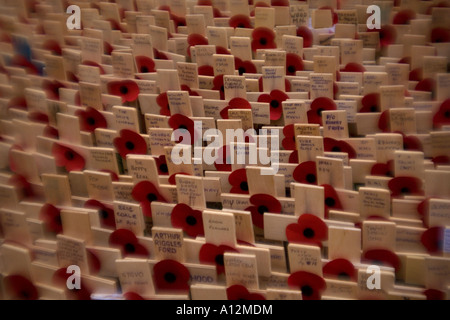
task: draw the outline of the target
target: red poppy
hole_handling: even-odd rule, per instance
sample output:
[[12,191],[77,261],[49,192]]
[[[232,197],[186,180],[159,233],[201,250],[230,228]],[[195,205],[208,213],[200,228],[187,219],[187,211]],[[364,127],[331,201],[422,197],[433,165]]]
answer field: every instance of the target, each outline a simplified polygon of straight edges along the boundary
[[415,19],[416,15],[416,13],[412,10],[408,9],[404,9],[396,13],[394,17],[393,18],[393,24],[403,24],[401,25],[409,24],[410,22],[410,20]]
[[337,140],[329,137],[325,137],[323,140],[324,146],[324,150],[327,152],[342,152],[347,153],[350,159],[352,159],[356,158],[356,152],[351,145],[346,142],[341,140]]
[[378,93],[369,93],[363,97],[361,101],[362,105],[362,108],[358,111],[362,113],[376,112],[380,112],[380,94]]
[[236,14],[229,19],[229,26],[233,28],[252,28],[250,17],[246,15],[242,14]]
[[427,289],[423,291],[423,293],[426,297],[427,300],[446,300],[446,293],[440,290],[434,289]]
[[267,300],[260,294],[254,293],[250,293],[246,287],[242,285],[236,284],[238,285],[233,285],[227,288],[226,293],[227,291],[227,299],[230,300]]
[[270,120],[277,120],[281,118],[282,112],[283,111],[282,106],[282,102],[288,99],[289,98],[287,94],[280,90],[275,89],[270,92],[270,94],[264,94],[260,95],[257,101],[260,102],[265,102],[270,104]]
[[402,133],[403,143],[403,148],[404,150],[415,151],[423,151],[422,143],[421,142],[417,137],[412,135],[408,136],[407,136]]
[[213,86],[212,90],[218,90],[220,94],[220,99],[223,100],[224,100],[225,93],[224,90],[224,75],[222,74],[214,77],[213,82]]
[[48,203],[41,208],[39,215],[40,220],[42,220],[45,224],[46,228],[52,232],[56,233],[60,233],[62,230],[62,224],[60,212],[61,210],[53,205]]
[[135,234],[131,231],[127,229],[118,229],[111,233],[109,240],[109,245],[119,247],[121,251],[123,256],[134,256],[138,255],[146,258],[149,257],[149,253],[146,247],[139,243],[139,241]]
[[138,72],[141,73],[148,73],[155,72],[155,63],[153,59],[146,56],[136,56],[135,58]]
[[274,197],[270,195],[266,194],[255,194],[250,197],[250,202],[253,206],[248,207],[244,210],[251,212],[252,220],[253,224],[259,228],[264,229],[264,221],[263,217],[265,212],[276,213],[280,213],[282,208],[280,202]]
[[439,226],[435,226],[428,229],[422,233],[421,238],[421,242],[422,244],[430,254],[432,254],[441,253],[443,249],[444,235],[444,231],[445,231],[444,227]]
[[12,185],[19,189],[22,193],[24,197],[29,198],[27,197],[32,197],[34,196],[34,192],[32,187],[25,177],[19,174],[15,174],[9,178],[8,182]]
[[21,275],[17,274],[10,274],[12,275],[5,276],[3,280],[5,291],[9,293],[11,300],[36,300],[40,297],[37,289],[31,281],[27,278]]
[[86,110],[78,110],[75,114],[80,117],[80,124],[81,130],[93,133],[97,128],[107,128],[107,122],[104,116],[99,111],[94,108],[90,107],[87,107]]
[[131,130],[127,129],[122,129],[120,132],[120,136],[115,138],[113,142],[115,147],[120,155],[124,158],[129,154],[147,154],[147,144],[144,138],[139,134]]
[[[253,17],[255,16],[255,8],[260,7],[270,8],[270,4],[260,1],[259,1],[254,4],[254,9],[250,11],[250,16]],[[253,0],[249,0],[249,2],[253,2]]]
[[243,169],[238,169],[234,171],[229,175],[228,180],[231,186],[232,186],[230,192],[230,193],[241,194],[249,194],[247,177],[245,168],[241,168]]
[[438,111],[434,114],[433,119],[433,125],[435,128],[439,128],[445,125],[450,125],[450,98],[448,98],[441,103]]
[[386,110],[381,113],[379,118],[378,121],[378,127],[381,131],[385,132],[389,132],[390,131],[389,126],[390,121],[389,118],[389,110]]
[[214,68],[212,66],[208,65],[198,66],[198,75],[207,76],[214,76]]
[[449,165],[450,163],[450,157],[444,155],[440,155],[440,156],[433,157],[431,160],[435,166],[440,165]]
[[322,248],[322,241],[325,241],[328,237],[328,230],[327,226],[323,221],[323,220],[316,216],[311,214],[304,213],[298,218],[298,222],[290,224],[286,227],[286,236],[289,242],[299,243],[318,246]]
[[105,74],[104,68],[98,63],[94,61],[86,60],[82,62],[82,66],[83,65],[89,66],[96,67],[100,70],[100,74]]
[[394,164],[393,160],[390,160],[386,163],[377,163],[372,166],[371,171],[371,175],[378,176],[382,176],[393,177],[394,168]]
[[61,56],[62,51],[61,47],[57,41],[52,39],[48,39],[43,43],[42,48],[45,50],[51,51],[52,54]]
[[8,108],[11,108],[23,110],[28,110],[28,108],[26,100],[23,96],[18,96],[11,98],[8,103]]
[[48,125],[44,128],[43,135],[45,137],[47,137],[53,139],[59,139],[59,133],[57,129],[49,125]]
[[290,124],[285,126],[284,125],[283,132],[284,137],[282,141],[282,145],[285,150],[296,150],[295,128],[294,124]]
[[224,47],[220,46],[217,46],[216,44],[216,54],[221,54],[230,55],[230,53],[228,49]]
[[253,51],[256,51],[258,49],[274,49],[276,48],[276,44],[274,40],[275,38],[275,34],[272,29],[271,29],[264,27],[259,27],[255,29],[254,29],[252,33],[252,39],[251,46]]
[[177,228],[181,228],[187,234],[192,237],[196,237],[199,235],[204,235],[204,229],[203,225],[202,212],[199,210],[195,210],[186,204],[182,203],[178,203],[173,209],[171,215],[171,222],[173,227]]
[[155,201],[162,202],[168,202],[160,193],[156,186],[152,182],[148,181],[139,181],[134,187],[131,194],[132,194],[133,199],[139,202],[143,211],[144,216],[152,217],[151,202]]
[[67,272],[67,267],[62,267],[54,272],[52,279],[53,283],[65,289],[65,292],[69,300],[90,300],[92,292],[88,285],[83,281],[83,278],[81,278],[80,285],[80,289],[75,288],[73,289],[67,289],[67,282],[68,278],[73,274]]
[[306,161],[301,163],[295,168],[293,172],[293,176],[294,180],[300,183],[317,185],[317,175],[316,162],[314,161]]
[[160,51],[155,48],[153,48],[153,54],[155,59],[164,60],[171,60],[166,54]]
[[321,300],[321,292],[326,289],[326,284],[325,280],[321,277],[315,274],[305,271],[298,271],[291,274],[288,279],[288,286],[298,288],[301,290],[303,300]]
[[228,119],[228,110],[235,109],[251,109],[251,105],[250,104],[246,99],[238,97],[232,98],[229,102],[227,107],[221,110],[220,114],[223,119]]
[[430,5],[427,9],[425,14],[429,15],[433,14],[432,13],[433,8],[438,7],[449,7],[449,4],[447,2],[443,1],[437,4],[435,3]]
[[159,262],[154,265],[153,269],[154,275],[155,285],[158,290],[170,291],[171,292],[189,291],[189,286],[190,274],[188,269],[182,264],[174,260],[166,259]]
[[378,265],[380,265],[378,264],[390,266],[392,267],[397,271],[399,270],[401,262],[397,255],[393,252],[389,250],[383,249],[370,249],[372,250],[368,250],[363,253],[362,259],[367,261],[370,263]]
[[120,81],[112,81],[107,84],[109,94],[115,95],[121,97],[123,103],[127,102],[131,102],[136,100],[138,96],[139,92],[139,88],[135,81],[131,80],[124,80]]
[[98,210],[100,220],[102,227],[116,229],[115,218],[114,211],[112,207],[94,199],[90,199],[85,202],[84,207],[86,208],[90,208]]
[[324,189],[324,194],[325,214],[325,218],[329,217],[328,216],[329,210],[339,210],[343,209],[343,208],[337,193],[334,188],[330,185],[326,184],[322,185],[321,185]]
[[289,159],[289,163],[297,164],[299,163],[298,152],[295,150],[290,154]]
[[361,64],[354,62],[348,62],[345,67],[340,70],[342,72],[365,72],[366,70]]
[[395,28],[391,25],[385,25],[381,26],[381,29],[369,29],[366,31],[371,32],[378,32],[379,34],[380,45],[382,49],[383,48],[386,47],[391,44],[394,44],[396,40],[396,32]]
[[47,114],[37,111],[33,111],[35,112],[29,112],[28,115],[28,119],[33,122],[37,122],[47,124],[49,123],[49,118]]
[[434,92],[436,88],[436,82],[434,79],[430,78],[426,78],[422,80],[415,86],[415,90],[417,91]]
[[168,180],[169,184],[174,185],[176,185],[176,176],[179,175],[187,175],[189,176],[190,174],[183,172],[177,172],[169,176]]
[[391,196],[395,197],[405,195],[423,195],[422,186],[422,181],[415,177],[400,176],[393,178],[388,182],[388,186],[391,192]]
[[52,154],[55,159],[56,166],[66,167],[64,168],[68,171],[80,171],[84,169],[85,165],[85,159],[78,153],[70,148],[64,146],[54,142],[52,149]]
[[230,171],[232,170],[231,161],[231,151],[229,146],[223,146],[218,150],[217,154],[218,154],[217,158],[214,163],[214,165],[217,171]]
[[250,61],[242,61],[240,58],[236,57],[234,58],[235,62],[235,70],[238,70],[239,74],[239,75],[243,75],[245,73],[256,73],[257,71],[255,65]]
[[303,46],[304,48],[308,48],[312,46],[313,42],[313,34],[311,30],[306,26],[299,26],[296,31],[296,35],[303,38]]
[[158,105],[160,108],[160,115],[169,116],[171,115],[168,98],[167,93],[168,92],[165,92],[161,93],[157,96],[156,101]]
[[431,42],[434,43],[443,43],[450,42],[450,29],[448,28],[438,27],[431,29]]
[[286,56],[286,75],[290,75],[294,76],[296,75],[296,71],[300,71],[304,70],[304,65],[301,57],[294,53],[287,53]]
[[156,165],[158,170],[158,174],[161,175],[168,175],[168,168],[166,159],[165,155],[160,155],[159,157],[155,158]]
[[183,91],[187,91],[189,94],[189,96],[200,96],[196,91],[192,90],[191,89],[188,85],[184,84],[183,83],[180,87],[181,90]]
[[339,258],[328,262],[324,265],[323,270],[324,276],[328,276],[345,280],[357,281],[357,272],[354,266],[351,262],[346,259]]
[[187,43],[188,41],[189,46],[187,50],[187,53],[189,57],[191,56],[190,49],[190,47],[198,45],[208,45],[208,39],[201,35],[200,34],[192,33],[193,34],[189,34],[187,38]]
[[331,110],[336,110],[337,108],[336,104],[335,103],[332,99],[325,97],[316,97],[312,102],[310,108],[311,109],[307,111],[308,123],[318,124],[322,126],[322,111]]
[[201,263],[216,265],[216,270],[218,275],[224,273],[225,270],[224,265],[224,252],[232,252],[239,253],[235,248],[225,245],[221,245],[217,246],[209,243],[204,243],[199,252],[199,259]]
[[197,138],[196,131],[194,128],[194,121],[188,117],[184,115],[180,114],[174,114],[169,118],[168,122],[170,127],[174,130],[178,130],[181,135],[182,140],[175,141],[178,143],[189,144],[193,144]]
[[21,55],[15,55],[11,60],[10,62],[11,66],[20,67],[25,68],[25,70],[27,73],[28,74],[38,75],[39,73],[39,71],[37,67],[31,62],[23,56]]
[[127,300],[147,300],[144,298],[140,295],[134,292],[130,292],[132,291],[128,292],[125,292],[123,295],[126,301]]
[[114,49],[112,45],[106,41],[103,41],[104,54],[107,55],[111,55],[111,54]]
[[421,67],[413,69],[409,73],[409,80],[412,81],[421,81],[423,78],[423,68]]
[[51,80],[53,81],[48,80],[44,80],[42,87],[46,94],[48,99],[57,100],[59,100],[59,89],[62,88],[66,88],[66,86],[60,82],[56,80]]
[[336,12],[329,6],[322,6],[324,7],[320,7],[319,10],[330,10],[331,12],[333,25],[336,25],[334,24],[338,23],[338,16]]

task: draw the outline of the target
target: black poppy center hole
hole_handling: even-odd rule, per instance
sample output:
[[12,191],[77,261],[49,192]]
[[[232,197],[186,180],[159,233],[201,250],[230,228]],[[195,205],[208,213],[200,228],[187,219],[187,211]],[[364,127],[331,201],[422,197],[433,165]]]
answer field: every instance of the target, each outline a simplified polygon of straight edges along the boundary
[[109,213],[105,210],[100,210],[100,214],[103,219],[107,219],[109,217]]
[[262,205],[258,207],[258,211],[260,214],[264,214],[264,213],[269,211],[267,207],[263,205]]
[[450,111],[446,111],[444,114],[445,119],[446,118],[450,118]]
[[168,168],[167,164],[161,164],[159,167],[160,171],[164,173],[167,173],[168,172]]
[[267,44],[267,39],[265,38],[261,38],[259,41],[262,46],[263,44],[263,46]]
[[404,187],[401,189],[401,193],[406,194],[410,193],[410,191],[408,187]]
[[167,272],[166,274],[165,272],[164,278],[167,283],[172,283],[176,281],[176,276],[175,274],[171,272]]
[[329,197],[325,199],[325,204],[330,207],[333,207],[335,204],[335,200],[333,198]]
[[237,25],[237,28],[245,28],[246,27],[245,24],[241,23]]
[[306,181],[309,183],[315,183],[316,181],[316,176],[313,174],[307,174],[306,177]]
[[126,244],[125,245],[125,251],[129,253],[134,253],[135,251],[135,246],[133,244],[129,243],[128,243]]
[[54,217],[54,222],[58,225],[62,225],[62,222],[61,217],[62,216],[58,215]]
[[220,91],[223,92],[224,92],[224,86],[223,84],[220,88]]
[[313,292],[313,289],[308,285],[304,285],[306,286],[302,286],[301,289],[302,295],[307,297],[312,296]]
[[125,147],[129,150],[133,150],[134,148],[135,147],[133,142],[129,141],[128,141],[125,143]]
[[187,127],[185,125],[181,125],[180,124],[179,129],[182,129],[187,130]]
[[155,194],[151,193],[147,194],[147,200],[150,202],[157,200],[157,196]]
[[96,122],[94,118],[90,117],[88,117],[87,120],[86,120],[89,125],[95,125],[95,121]]
[[296,70],[295,66],[291,65],[287,67],[287,69],[289,73],[295,73],[296,71]]
[[141,73],[148,73],[149,71],[148,67],[146,66],[142,66],[141,69]]
[[310,239],[314,237],[315,233],[313,229],[309,228],[305,228],[303,231],[303,235],[307,238]]
[[246,71],[247,70],[243,67],[239,67],[238,69],[239,73],[239,75],[241,75],[245,73]]
[[65,154],[65,158],[68,160],[72,160],[74,159],[74,155],[71,151],[67,151]]
[[128,92],[128,88],[125,86],[121,86],[120,89],[120,93],[123,94],[127,94]]
[[25,299],[29,299],[30,297],[30,295],[27,291],[23,290],[21,291],[20,292],[20,296]]
[[278,108],[280,104],[279,103],[277,100],[273,100],[270,102],[270,106],[273,108]]
[[317,113],[320,117],[322,114],[322,112],[325,110],[323,108],[319,108],[317,111]]
[[333,152],[341,152],[341,149],[337,146],[332,146],[334,147],[330,150]]
[[248,191],[248,183],[245,181],[244,181],[240,183],[240,186],[241,190],[246,191]]
[[222,266],[224,265],[224,255],[222,254],[220,254],[216,256],[215,259],[216,264]]
[[343,280],[347,280],[351,277],[345,272],[340,272],[338,275],[338,279]]
[[191,226],[192,226],[196,225],[197,221],[197,219],[195,217],[191,216],[187,216],[186,219],[186,223]]
[[377,106],[376,105],[372,105],[370,108],[370,112],[377,112]]

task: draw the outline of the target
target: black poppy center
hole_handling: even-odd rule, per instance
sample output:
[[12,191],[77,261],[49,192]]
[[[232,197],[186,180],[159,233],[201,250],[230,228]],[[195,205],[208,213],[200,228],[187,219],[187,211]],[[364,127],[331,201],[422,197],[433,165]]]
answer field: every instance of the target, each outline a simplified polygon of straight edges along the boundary
[[377,106],[376,105],[372,105],[370,108],[370,112],[377,112]]
[[317,113],[320,117],[321,115],[324,110],[323,108],[319,108],[317,111]]
[[191,226],[192,226],[196,225],[197,221],[197,219],[193,216],[189,215],[191,216],[187,216],[186,219],[186,223]]
[[278,108],[280,104],[277,100],[273,100],[270,102],[270,106],[273,108]]
[[295,66],[291,65],[289,65],[287,69],[289,73],[295,73],[296,71],[296,70]]
[[167,173],[168,172],[168,168],[167,164],[161,164],[159,167],[160,171],[164,173]]
[[311,228],[306,228],[303,230],[303,234],[306,238],[310,239],[314,237],[315,233],[313,229]]
[[444,113],[444,117],[446,118],[450,118],[450,110],[448,110]]
[[248,191],[248,183],[245,181],[244,181],[240,183],[240,189],[244,191]]
[[313,292],[313,290],[310,285],[305,285],[301,287],[301,291],[303,296],[308,296],[306,297],[312,296]]
[[121,86],[120,89],[120,93],[125,95],[126,94],[128,93],[128,88],[125,86]]
[[95,125],[95,121],[96,122],[94,118],[90,117],[89,116],[86,120],[87,123],[92,126]]
[[330,207],[333,207],[335,204],[335,200],[333,198],[329,197],[325,199],[325,204]]
[[316,176],[313,174],[307,174],[306,177],[306,181],[309,183],[315,183],[316,181]]
[[128,243],[123,247],[125,247],[125,251],[129,253],[134,253],[135,251],[135,246],[133,244],[129,243]]
[[174,283],[176,280],[176,276],[175,274],[171,272],[167,272],[166,274],[165,272],[164,278],[167,283]]
[[146,66],[141,66],[141,73],[148,73],[149,72],[149,68]]
[[405,194],[409,194],[410,192],[409,188],[408,187],[404,187],[401,189],[401,193]]
[[151,193],[147,194],[147,200],[150,202],[157,200],[157,196],[155,194]]
[[259,41],[260,44],[264,46],[267,44],[267,39],[265,38],[261,38]]
[[241,75],[245,73],[246,73],[246,71],[245,67],[239,67],[238,70],[239,71],[239,75]]
[[223,84],[220,88],[220,91],[223,92],[224,92],[224,86]]
[[68,160],[73,160],[74,158],[74,154],[70,151],[66,151],[65,154],[65,158]]
[[385,37],[385,34],[382,32],[379,33],[379,38],[382,39]]
[[100,212],[99,212],[101,217],[104,219],[107,219],[109,215],[108,211],[104,210],[100,210]]
[[223,254],[219,254],[215,257],[215,261],[217,265],[223,266],[224,264],[224,256]]
[[343,280],[347,280],[351,277],[345,272],[340,272],[338,275],[338,279]]
[[182,129],[187,130],[187,127],[185,125],[181,125],[180,124],[179,129]]
[[264,213],[269,211],[269,208],[268,210],[267,206],[262,205],[257,208],[259,209],[257,209],[260,214],[264,214]]
[[21,290],[20,293],[20,295],[23,299],[28,300],[30,297],[29,291],[28,293],[26,290]]
[[333,146],[331,150],[333,152],[341,152],[341,151],[340,147],[336,146]]
[[53,220],[55,223],[56,224],[61,226],[62,224],[61,216],[58,214],[59,215],[55,216]]
[[133,142],[129,141],[128,141],[125,143],[125,147],[129,150],[133,150],[134,148],[135,147]]
[[237,28],[245,28],[246,27],[244,23],[239,23],[237,26]]

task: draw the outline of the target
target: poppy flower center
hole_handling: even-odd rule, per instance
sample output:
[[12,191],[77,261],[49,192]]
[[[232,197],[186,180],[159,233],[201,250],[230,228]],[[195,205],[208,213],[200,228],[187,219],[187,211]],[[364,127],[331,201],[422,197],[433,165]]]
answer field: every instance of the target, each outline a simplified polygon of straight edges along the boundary
[[370,112],[377,112],[377,106],[376,105],[372,105],[370,108]]
[[151,193],[147,194],[147,200],[150,202],[157,200],[157,196],[155,194]]
[[68,160],[73,160],[74,158],[74,154],[70,151],[66,151],[65,154],[65,158]]
[[305,285],[301,287],[301,291],[303,296],[308,296],[306,297],[312,296],[313,292],[313,290],[310,285]]
[[182,129],[187,130],[187,127],[185,125],[181,125],[180,124],[179,129]]
[[175,274],[171,272],[167,272],[166,274],[165,272],[164,278],[166,282],[171,283],[175,282],[176,280],[176,276]]
[[121,86],[120,89],[120,93],[124,95],[128,93],[128,88],[125,86]]
[[401,193],[405,194],[409,194],[410,192],[409,188],[408,187],[405,187],[401,188]]
[[338,275],[338,279],[343,280],[348,280],[350,278],[348,274],[345,272],[340,272]]
[[277,100],[273,100],[270,102],[270,106],[273,108],[278,108],[279,106],[279,102]]
[[160,171],[164,173],[167,173],[168,172],[168,168],[167,164],[161,164],[159,167]]
[[444,117],[446,118],[450,118],[450,110],[448,110],[444,113]]
[[22,297],[24,299],[28,300],[30,298],[30,294],[25,290],[21,290],[19,294],[21,298]]
[[258,211],[260,214],[264,214],[264,213],[269,211],[269,208],[268,210],[267,206],[262,205],[258,207]]
[[287,69],[289,73],[295,73],[296,71],[296,70],[295,66],[291,65],[289,65]]
[[219,254],[215,257],[215,261],[217,265],[223,266],[224,264],[224,256],[223,254]]
[[307,238],[310,239],[314,237],[315,233],[313,229],[309,228],[305,228],[303,231],[303,235]]
[[125,147],[129,150],[133,150],[134,148],[135,147],[133,142],[129,141],[128,141],[125,143]]
[[320,117],[321,115],[324,110],[323,108],[319,108],[317,111],[317,113]]
[[244,191],[248,191],[248,183],[245,181],[244,181],[240,183],[240,189]]
[[334,147],[330,150],[333,152],[341,152],[341,149],[337,146],[332,146]]
[[223,92],[224,92],[224,86],[223,84],[220,88],[220,91]]
[[91,117],[88,117],[86,120],[87,123],[92,126],[95,125],[95,119]]
[[335,204],[336,203],[334,199],[330,197],[329,197],[325,199],[325,204],[330,207],[333,207]]
[[239,23],[237,26],[237,28],[245,28],[246,27],[244,23]]
[[259,43],[264,46],[265,45],[267,44],[267,39],[265,38],[260,38]]
[[134,253],[135,251],[135,246],[133,244],[129,243],[126,243],[124,247],[126,252],[130,253]]
[[107,211],[105,210],[100,210],[100,214],[103,219],[107,219],[109,215]]
[[316,181],[316,176],[313,174],[307,174],[306,177],[306,181],[309,183],[315,183]]
[[238,68],[239,74],[240,75],[241,75],[246,72],[246,69],[244,67],[240,67]]
[[197,219],[193,216],[187,216],[186,219],[186,223],[191,226],[193,226],[197,223]]
[[60,225],[62,225],[62,222],[61,217],[58,213],[58,215],[54,217],[53,222],[54,220],[55,224]]

